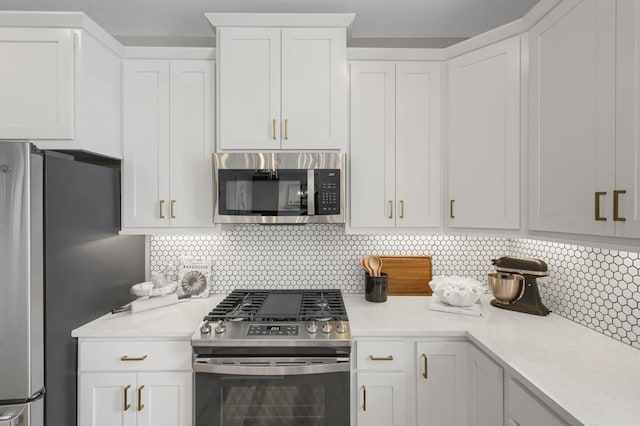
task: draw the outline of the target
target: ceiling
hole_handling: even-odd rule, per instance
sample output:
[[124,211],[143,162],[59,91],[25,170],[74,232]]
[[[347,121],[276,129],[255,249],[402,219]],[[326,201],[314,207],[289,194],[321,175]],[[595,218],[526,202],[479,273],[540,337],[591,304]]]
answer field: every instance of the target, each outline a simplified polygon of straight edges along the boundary
[[0,0],[0,10],[69,11],[83,11],[125,45],[210,46],[214,45],[213,30],[204,16],[204,12],[288,12],[292,13],[321,12],[357,13],[348,46],[370,46],[443,47],[507,23],[524,16],[539,0]]

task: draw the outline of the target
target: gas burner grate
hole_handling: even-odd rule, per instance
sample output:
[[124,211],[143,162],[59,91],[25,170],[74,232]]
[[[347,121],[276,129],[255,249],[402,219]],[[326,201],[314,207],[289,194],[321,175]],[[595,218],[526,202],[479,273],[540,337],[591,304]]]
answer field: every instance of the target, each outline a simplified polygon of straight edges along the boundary
[[[340,290],[234,290],[204,318],[208,321],[308,321],[314,320],[319,321],[339,320],[348,321],[346,311]],[[274,312],[271,306],[267,307],[269,303],[264,304],[270,294],[278,294],[287,296],[298,295],[300,300],[294,297],[287,300],[295,300],[295,304],[299,303],[299,307],[287,306],[288,312]]]
[[316,320],[320,321],[335,320],[347,321],[347,316],[340,290],[320,290],[318,291],[304,291],[299,319],[305,321]]
[[211,311],[205,318],[205,320],[212,321],[224,320],[229,321],[249,321],[254,320],[258,310],[268,295],[268,291],[259,291],[235,290],[230,294]]

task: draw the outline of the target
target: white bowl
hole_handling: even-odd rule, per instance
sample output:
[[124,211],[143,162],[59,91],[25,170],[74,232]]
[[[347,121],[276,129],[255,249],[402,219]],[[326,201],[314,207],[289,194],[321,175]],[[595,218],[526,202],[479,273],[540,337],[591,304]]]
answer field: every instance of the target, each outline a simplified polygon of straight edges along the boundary
[[177,282],[169,282],[165,287],[156,288],[152,282],[145,282],[133,285],[130,289],[131,294],[139,297],[143,297],[147,296],[152,297],[167,295],[175,292],[177,286]]
[[460,294],[455,292],[448,295],[442,294],[440,296],[442,300],[450,305],[455,306],[459,306],[464,307],[473,305],[480,297],[480,294],[475,293],[470,291],[465,297]]

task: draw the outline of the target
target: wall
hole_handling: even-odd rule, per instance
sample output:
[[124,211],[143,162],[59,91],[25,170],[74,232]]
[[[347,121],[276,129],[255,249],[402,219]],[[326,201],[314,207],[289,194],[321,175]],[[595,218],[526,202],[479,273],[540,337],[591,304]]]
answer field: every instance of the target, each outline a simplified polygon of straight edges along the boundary
[[214,292],[225,293],[237,288],[340,288],[344,293],[364,293],[363,272],[359,264],[359,257],[373,254],[396,255],[433,255],[433,275],[463,275],[486,283],[486,274],[493,271],[491,260],[506,255],[538,258],[547,262],[550,270],[549,281],[539,286],[543,301],[555,313],[640,349],[640,254],[526,239],[445,235],[344,235],[343,225],[268,226],[254,225],[237,225],[219,235],[158,235],[149,237],[149,256],[150,270],[167,269],[172,280],[176,280],[181,256],[211,259],[213,263]]

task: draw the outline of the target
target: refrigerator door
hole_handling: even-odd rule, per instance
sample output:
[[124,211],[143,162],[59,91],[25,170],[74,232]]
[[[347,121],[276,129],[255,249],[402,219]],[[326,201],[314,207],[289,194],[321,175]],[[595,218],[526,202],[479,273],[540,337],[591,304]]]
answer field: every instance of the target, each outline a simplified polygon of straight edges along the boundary
[[4,409],[7,404],[26,402],[44,386],[43,336],[43,219],[42,156],[31,153],[31,145],[24,142],[0,142],[0,409]]

